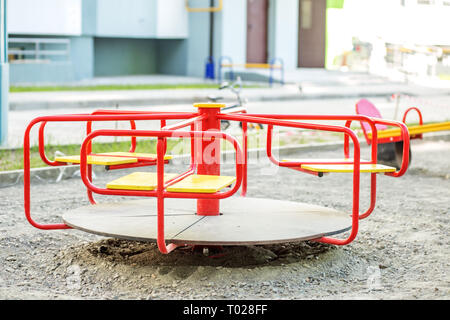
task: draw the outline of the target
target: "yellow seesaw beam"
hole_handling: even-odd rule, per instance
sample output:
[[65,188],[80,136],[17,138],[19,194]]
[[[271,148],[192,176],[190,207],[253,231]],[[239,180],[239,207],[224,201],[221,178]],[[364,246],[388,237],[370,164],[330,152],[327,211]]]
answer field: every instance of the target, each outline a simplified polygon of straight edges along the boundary
[[[408,130],[411,137],[412,136],[424,133],[440,131],[450,130],[450,122],[443,122],[439,123],[426,124],[422,125],[408,126]],[[392,128],[394,129],[380,130],[378,132],[378,138],[382,138],[397,137],[401,135],[400,128]],[[368,137],[370,138],[373,136],[369,132]]]

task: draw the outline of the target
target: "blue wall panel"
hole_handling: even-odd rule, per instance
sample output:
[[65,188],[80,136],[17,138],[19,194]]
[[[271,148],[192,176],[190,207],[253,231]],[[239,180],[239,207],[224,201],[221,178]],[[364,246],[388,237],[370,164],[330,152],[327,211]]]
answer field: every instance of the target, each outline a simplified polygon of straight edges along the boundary
[[158,66],[157,73],[163,74],[178,75],[186,75],[187,69],[187,40],[157,40],[158,60]]
[[157,49],[155,40],[147,39],[134,39],[112,38],[95,38],[94,43],[95,52],[94,65],[94,76],[138,75],[141,74],[152,74],[157,72]]
[[12,63],[10,66],[10,85],[39,83],[42,84],[52,84],[60,82],[68,82],[74,80],[73,73],[73,67],[72,63]]
[[71,39],[71,61],[73,69],[73,79],[76,80],[88,79],[94,77],[94,39],[91,37],[76,37]]

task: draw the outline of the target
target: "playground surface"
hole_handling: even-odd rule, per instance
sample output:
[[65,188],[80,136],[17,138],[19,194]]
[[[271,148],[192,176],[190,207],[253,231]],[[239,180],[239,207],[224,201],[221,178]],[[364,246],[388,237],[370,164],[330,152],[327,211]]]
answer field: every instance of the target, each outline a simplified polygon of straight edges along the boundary
[[[75,230],[59,231],[40,231],[29,225],[23,214],[23,187],[21,183],[2,189],[2,204],[0,212],[0,299],[214,299],[242,300],[247,299],[428,299],[445,300],[450,297],[450,244],[449,240],[450,206],[450,139],[448,135],[412,142],[413,163],[402,179],[392,179],[381,175],[378,181],[378,205],[370,218],[361,222],[358,238],[348,246],[338,247],[331,245],[307,242],[260,246],[226,247],[221,253],[210,252],[208,256],[199,251],[194,253],[188,248],[180,248],[168,255],[161,255],[155,244],[109,239]],[[276,167],[263,160],[256,159],[248,168],[249,180],[248,197],[276,199],[312,203],[341,210],[351,208],[351,175],[332,174],[319,178]],[[31,198],[36,219],[46,223],[58,223],[63,212],[88,204],[83,183],[77,177],[54,183],[35,178],[32,182]],[[318,150],[291,156],[314,158],[331,158],[340,149],[324,151]],[[110,181],[123,173],[111,171],[107,173],[97,173],[96,181],[100,183]],[[361,194],[369,194],[370,180],[368,174],[362,174]],[[122,201],[118,197],[112,198],[97,196],[98,201]],[[223,174],[232,173],[233,166],[223,165]],[[361,207],[368,207],[368,197],[361,197]],[[268,182],[277,188],[265,188]],[[362,154],[370,152],[366,146]],[[167,165],[168,172],[173,165]]]

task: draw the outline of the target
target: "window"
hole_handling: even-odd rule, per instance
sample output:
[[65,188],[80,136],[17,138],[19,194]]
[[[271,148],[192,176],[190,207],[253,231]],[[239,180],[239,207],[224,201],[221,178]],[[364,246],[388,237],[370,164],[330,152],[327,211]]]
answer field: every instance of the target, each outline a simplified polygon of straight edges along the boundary
[[311,0],[304,0],[302,1],[301,2],[301,28],[304,29],[310,29],[312,26],[312,5],[313,5]]
[[44,63],[65,62],[70,61],[70,39],[54,38],[20,38],[10,37],[8,40],[9,45],[8,52],[9,61],[12,63],[23,63],[27,62],[36,63]]

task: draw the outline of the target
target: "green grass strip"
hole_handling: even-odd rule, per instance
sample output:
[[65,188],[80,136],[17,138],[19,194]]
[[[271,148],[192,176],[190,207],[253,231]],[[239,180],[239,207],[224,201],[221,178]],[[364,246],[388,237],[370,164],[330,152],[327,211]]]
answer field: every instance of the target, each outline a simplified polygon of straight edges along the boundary
[[[71,91],[102,91],[125,90],[156,90],[179,89],[218,89],[218,84],[143,84],[141,85],[104,85],[82,86],[10,86],[9,90],[11,93],[30,92],[48,92]],[[245,85],[244,88],[258,88],[263,86],[251,85]]]

